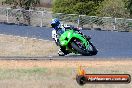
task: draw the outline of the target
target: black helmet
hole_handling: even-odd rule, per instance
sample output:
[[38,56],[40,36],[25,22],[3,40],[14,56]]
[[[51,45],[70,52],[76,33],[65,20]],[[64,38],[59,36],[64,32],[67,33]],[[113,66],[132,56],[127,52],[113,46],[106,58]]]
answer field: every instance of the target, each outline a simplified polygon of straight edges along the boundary
[[51,25],[53,29],[54,28],[56,31],[59,27],[60,23],[59,19],[55,18],[56,19],[52,19]]

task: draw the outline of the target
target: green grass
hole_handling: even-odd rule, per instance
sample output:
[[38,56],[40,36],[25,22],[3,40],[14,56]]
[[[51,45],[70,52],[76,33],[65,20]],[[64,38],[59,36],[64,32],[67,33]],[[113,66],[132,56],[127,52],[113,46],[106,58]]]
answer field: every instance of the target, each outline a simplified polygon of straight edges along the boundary
[[[72,78],[73,76],[74,78],[77,73],[77,68],[53,68],[55,69],[49,68],[42,68],[32,67],[34,68],[19,69],[0,69],[0,80],[7,79],[23,79],[23,78],[27,79],[31,77],[39,77],[37,78],[41,77],[39,78],[43,77],[41,78],[45,77],[46,74],[46,77],[51,77],[49,76],[53,77],[53,75],[55,79],[57,78],[61,78],[70,77]],[[108,73],[114,74],[129,73],[127,72],[116,70],[110,70],[106,69],[94,68],[87,68],[89,69],[85,69],[87,73],[92,74],[101,74],[99,73],[104,74],[110,74]]]
[[31,68],[29,69],[0,69],[0,80],[7,79],[21,79],[27,77],[27,78],[33,76],[37,74],[37,75],[41,75],[47,73],[48,71],[48,69],[46,68]]
[[[79,86],[74,79],[76,75],[77,71],[77,68],[46,68],[32,67],[34,68],[18,69],[0,69],[0,84],[1,88],[130,88],[131,84],[126,84],[120,85],[116,84],[114,85],[108,84],[110,85],[102,84],[88,84],[83,86]],[[107,69],[95,68],[89,68],[87,69],[86,69],[88,73],[108,73],[106,72],[113,73],[117,73],[117,74],[121,72],[122,74],[123,72],[124,71],[111,70]]]
[[54,69],[50,68],[39,68],[33,67],[35,68],[20,69],[0,69],[0,80],[11,79],[19,79],[17,80],[21,79],[20,80],[30,79],[31,78],[36,79],[37,77],[38,80],[42,78],[47,77],[52,79],[53,75],[55,79],[57,78],[61,78],[59,79],[67,77],[71,75],[72,75],[73,72],[71,68],[65,68],[67,69],[59,68]]

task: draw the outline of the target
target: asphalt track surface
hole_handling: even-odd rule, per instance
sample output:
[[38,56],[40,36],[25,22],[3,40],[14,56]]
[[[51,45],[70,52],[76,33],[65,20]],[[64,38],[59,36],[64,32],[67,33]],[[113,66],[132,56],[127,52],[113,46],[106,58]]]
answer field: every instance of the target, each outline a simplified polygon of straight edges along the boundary
[[[88,35],[92,37],[91,41],[93,42],[93,43],[97,48],[99,52],[98,53],[96,56],[85,56],[71,55],[64,57],[53,56],[47,57],[16,57],[17,58],[24,59],[28,58],[33,59],[40,59],[47,58],[51,59],[64,58],[70,58],[75,59],[75,58],[79,59],[84,58],[84,59],[91,58],[131,58],[132,60],[132,32],[119,32],[103,31],[87,30],[80,30],[86,35]],[[0,24],[0,34],[11,35],[25,37],[41,39],[48,40],[52,40],[51,36],[51,32],[52,30],[53,29],[44,27],[42,28],[38,27],[24,26],[10,25]],[[15,57],[10,57],[10,58],[14,58]],[[1,56],[0,58],[2,58]]]

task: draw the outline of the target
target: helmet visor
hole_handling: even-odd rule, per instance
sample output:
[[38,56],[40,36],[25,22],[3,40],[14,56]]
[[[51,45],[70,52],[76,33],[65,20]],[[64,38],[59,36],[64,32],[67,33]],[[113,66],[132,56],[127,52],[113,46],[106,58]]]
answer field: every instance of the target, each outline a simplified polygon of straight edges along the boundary
[[52,28],[56,28],[56,24],[51,24]]

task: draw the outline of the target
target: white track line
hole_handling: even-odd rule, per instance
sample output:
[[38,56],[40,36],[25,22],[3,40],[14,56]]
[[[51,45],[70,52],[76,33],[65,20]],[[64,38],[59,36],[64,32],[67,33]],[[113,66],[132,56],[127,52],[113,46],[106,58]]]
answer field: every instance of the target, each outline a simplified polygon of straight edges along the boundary
[[[0,36],[7,36],[19,38],[28,39],[34,40],[45,41],[50,41],[52,40],[40,39],[27,37],[16,36],[12,35],[0,34]],[[52,42],[54,42],[53,40]]]

